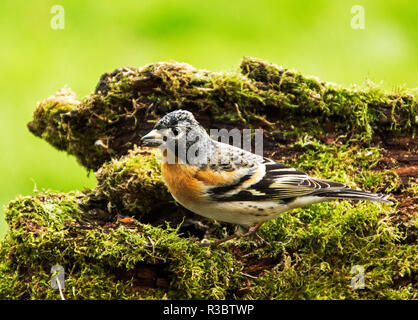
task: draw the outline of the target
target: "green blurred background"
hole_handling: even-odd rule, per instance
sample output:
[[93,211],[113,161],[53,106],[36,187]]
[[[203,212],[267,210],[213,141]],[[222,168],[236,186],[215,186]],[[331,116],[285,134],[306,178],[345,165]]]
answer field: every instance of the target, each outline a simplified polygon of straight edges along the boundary
[[[196,67],[216,71],[236,71],[242,56],[253,56],[327,80],[348,86],[353,83],[361,84],[367,79],[377,82],[383,81],[383,86],[388,89],[400,86],[417,87],[418,15],[418,2],[397,0],[343,1],[328,0],[286,1],[268,0],[246,1],[153,0],[145,1],[69,1],[1,0],[0,5],[0,106],[1,110],[0,125],[1,134],[0,147],[0,203],[2,207],[19,194],[26,195],[33,194],[33,188],[66,191],[95,186],[95,178],[78,165],[74,158],[55,150],[45,142],[31,135],[26,128],[37,102],[67,85],[81,97],[93,91],[101,74],[122,66],[139,67],[149,63],[171,60],[190,63]],[[63,30],[51,29],[51,6],[62,5],[65,11],[65,25]],[[365,30],[355,30],[350,27],[353,15],[350,11],[353,5],[362,5],[365,13]],[[1,213],[0,222],[0,236],[5,234],[7,227]]]

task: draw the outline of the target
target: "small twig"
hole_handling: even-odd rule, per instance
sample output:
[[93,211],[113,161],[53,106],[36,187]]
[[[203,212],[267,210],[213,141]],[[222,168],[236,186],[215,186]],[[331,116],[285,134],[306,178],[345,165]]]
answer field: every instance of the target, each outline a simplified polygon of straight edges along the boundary
[[237,103],[233,104],[235,105],[235,108],[239,119],[244,123],[248,122],[245,120],[247,119],[244,119]]
[[254,113],[251,113],[251,116],[256,119],[261,121],[267,125],[271,127],[275,124],[269,121],[263,117]]
[[250,275],[246,273],[242,272],[240,272],[241,275],[254,279],[258,279],[258,277]]
[[63,294],[61,284],[59,279],[57,278],[59,277],[56,277],[56,281],[58,286],[58,288],[61,298],[61,300],[65,300],[65,298]]
[[106,150],[109,154],[113,154],[114,152],[111,148],[107,147],[109,146],[107,145],[102,141],[104,140],[99,139],[95,141],[95,146],[97,146],[101,147]]
[[155,243],[148,235],[147,238],[151,245],[152,249],[152,256],[155,262],[155,255],[154,257],[155,251]]

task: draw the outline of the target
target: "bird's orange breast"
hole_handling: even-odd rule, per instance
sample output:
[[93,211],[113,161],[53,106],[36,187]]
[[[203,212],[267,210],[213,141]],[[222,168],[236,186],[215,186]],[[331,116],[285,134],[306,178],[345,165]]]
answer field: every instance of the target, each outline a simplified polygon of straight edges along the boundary
[[208,187],[214,187],[229,184],[237,179],[236,173],[232,172],[215,172],[209,169],[201,169],[197,167],[186,164],[176,163],[174,164],[162,163],[162,175],[170,191],[176,200],[183,204],[193,202],[197,202],[207,200],[205,197],[205,192]]
[[186,203],[200,199],[203,195],[204,191],[204,185],[200,181],[195,178],[197,168],[184,164],[174,164],[162,163],[162,175],[170,191],[175,199],[181,203]]

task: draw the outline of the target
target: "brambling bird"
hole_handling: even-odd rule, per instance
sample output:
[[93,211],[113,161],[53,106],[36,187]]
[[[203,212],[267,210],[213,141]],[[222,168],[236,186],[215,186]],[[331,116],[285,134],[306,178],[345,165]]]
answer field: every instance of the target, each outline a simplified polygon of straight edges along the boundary
[[[141,138],[143,145],[151,147],[159,147],[163,155],[161,171],[164,181],[175,200],[191,211],[205,217],[235,224],[252,226],[245,235],[255,235],[260,226],[266,221],[278,217],[282,212],[319,202],[341,199],[366,200],[388,203],[387,195],[371,193],[353,189],[345,184],[311,177],[301,171],[247,151],[212,139],[196,120],[190,111],[176,110],[164,116],[157,122],[152,131]],[[213,246],[238,236],[233,235],[212,243]]]

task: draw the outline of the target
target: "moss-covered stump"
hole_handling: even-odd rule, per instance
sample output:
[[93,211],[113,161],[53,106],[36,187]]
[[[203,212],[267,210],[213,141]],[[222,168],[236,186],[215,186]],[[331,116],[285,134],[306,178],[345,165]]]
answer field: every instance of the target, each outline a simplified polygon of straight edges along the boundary
[[[187,64],[159,63],[139,68],[123,68],[102,76],[95,92],[79,100],[68,88],[39,103],[28,126],[31,131],[57,148],[75,156],[84,167],[95,172],[98,183],[93,190],[69,193],[44,191],[32,197],[20,197],[9,203],[4,214],[11,230],[0,244],[0,299],[60,299],[60,293],[51,287],[52,267],[59,264],[64,268],[66,279],[63,294],[66,299],[320,299],[417,299],[417,246],[418,186],[417,157],[418,145],[416,137],[417,95],[408,89],[387,93],[373,85],[360,89],[347,89],[252,58],[244,58],[239,73],[214,73],[195,69]],[[174,202],[161,178],[158,157],[152,150],[136,147],[140,137],[163,115],[176,107],[191,110],[206,128],[264,128],[264,154],[321,178],[336,180],[368,191],[392,194],[393,206],[376,203],[339,201],[318,204],[284,213],[279,218],[265,223],[258,233],[271,245],[266,246],[247,238],[230,241],[212,250],[198,245],[204,238],[211,240],[230,234],[233,226],[206,220],[193,214]],[[364,269],[364,289],[352,289],[351,282],[355,265]]]
[[378,142],[387,138],[406,134],[410,136],[416,131],[417,101],[416,92],[405,90],[389,93],[372,84],[362,89],[354,88],[348,89],[310,77],[252,58],[243,58],[239,73],[213,73],[203,70],[198,70],[185,63],[160,63],[148,65],[142,68],[123,68],[102,75],[94,93],[77,101],[70,91],[61,92],[39,103],[34,114],[34,119],[28,125],[31,132],[47,141],[55,147],[76,156],[80,163],[87,168],[96,170],[106,161],[125,154],[137,144],[141,135],[150,129],[155,121],[171,110],[181,108],[192,111],[200,122],[209,128],[231,127],[261,127],[277,141],[286,140],[284,134],[292,136],[296,139],[308,131],[318,138],[330,133],[334,136],[343,135],[367,142],[373,139]]

